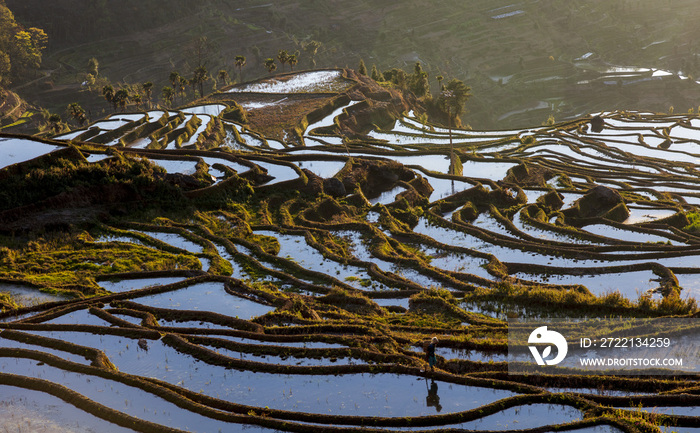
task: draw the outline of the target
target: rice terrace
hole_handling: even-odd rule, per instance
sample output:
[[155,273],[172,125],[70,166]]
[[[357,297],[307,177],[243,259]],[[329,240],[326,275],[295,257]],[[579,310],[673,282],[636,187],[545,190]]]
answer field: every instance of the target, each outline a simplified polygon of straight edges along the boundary
[[[51,71],[40,68],[43,30],[16,23],[2,0],[0,15],[16,39],[0,39],[1,114],[0,133],[0,432],[516,432],[634,433],[639,432],[700,432],[700,392],[697,345],[700,286],[700,110],[591,108],[578,91],[558,114],[523,127],[480,128],[466,109],[479,92],[465,78],[438,75],[415,59],[380,72],[369,61],[351,58],[356,67],[339,66],[311,49],[279,51],[253,68],[241,55],[230,71],[209,72],[202,59],[215,50],[205,35],[193,39],[192,80],[173,72],[165,82],[109,82],[91,58],[87,73],[70,70],[68,35],[59,49],[49,46]],[[636,323],[672,323],[660,333],[643,334],[646,350],[663,343],[670,357],[685,352],[687,370],[582,372],[572,364],[550,365],[540,374],[516,370],[533,359],[513,358],[513,349],[534,348],[513,333],[539,324],[567,330],[568,354],[604,353],[583,349],[590,322],[609,337],[632,337]],[[685,74],[653,66],[599,69],[585,86],[654,86],[655,91],[699,84]],[[530,3],[485,9],[484,20],[499,25],[533,15]],[[40,63],[21,63],[17,49],[4,46],[25,35]],[[74,91],[76,100],[60,116],[23,97],[24,92],[49,106]],[[505,116],[531,121],[539,94]],[[522,70],[501,76],[501,86],[547,68],[528,69],[526,59]],[[270,7],[250,0],[241,17]],[[581,52],[576,62],[596,62],[592,53]],[[603,97],[590,96],[598,108]]]

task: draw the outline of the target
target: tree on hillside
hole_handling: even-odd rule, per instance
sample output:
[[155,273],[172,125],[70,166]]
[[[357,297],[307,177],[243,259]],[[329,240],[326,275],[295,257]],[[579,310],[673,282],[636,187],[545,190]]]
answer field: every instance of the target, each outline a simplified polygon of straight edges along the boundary
[[366,67],[363,59],[360,59],[359,65],[358,68],[358,73],[361,75],[367,76],[367,69]]
[[[74,103],[69,104],[68,109],[67,109],[70,116],[82,127],[85,123],[87,121],[87,117],[85,111],[77,102],[72,102]],[[59,120],[60,122],[60,115]]]
[[280,63],[282,67],[282,71],[284,72],[284,66],[287,62],[289,58],[288,52],[285,50],[279,50],[278,53],[277,58]]
[[437,102],[439,108],[447,115],[448,121],[450,148],[450,174],[459,174],[457,165],[454,153],[452,137],[452,119],[459,116],[463,113],[465,103],[471,95],[471,89],[460,80],[452,79],[441,92]]
[[177,86],[181,78],[180,74],[176,71],[172,71],[169,75],[169,80],[173,89],[177,88]]
[[22,69],[26,71],[39,69],[41,63],[43,50],[47,47],[48,38],[45,32],[41,29],[32,27],[25,31],[19,31],[14,35],[18,48],[16,55],[16,59],[13,63],[17,64],[17,59]]
[[92,91],[92,87],[96,82],[96,77],[93,75],[89,73],[87,73],[85,79],[84,84],[86,84],[87,85],[89,90]]
[[169,75],[169,80],[171,84],[173,90],[175,94],[179,94],[181,99],[181,104],[184,103],[185,92],[186,90],[186,86],[188,83],[187,79],[180,75],[178,71],[172,71]]
[[[184,77],[180,76],[179,76],[177,81],[175,85],[175,91],[180,94],[181,100],[181,104],[184,104],[184,100],[186,95],[186,88],[188,84],[192,83]],[[194,94],[194,90],[193,88],[193,92]]]
[[199,96],[202,97],[204,96],[203,89],[203,83],[209,79],[208,71],[206,67],[202,65],[197,67],[194,71],[192,81],[193,85],[199,85]]
[[105,85],[102,89],[102,93],[105,100],[113,106],[113,111],[116,111],[116,107],[117,105],[115,101],[115,91],[113,87],[114,86],[107,84],[109,85]]
[[422,126],[421,129],[424,137],[428,129],[428,123],[429,117],[427,113],[421,113],[416,116],[417,119],[419,123],[421,123]]
[[15,80],[31,77],[41,65],[42,55],[47,45],[48,39],[46,33],[41,29],[33,27],[26,29],[15,21],[13,13],[5,6],[4,1],[0,1],[0,85],[6,85]]
[[269,75],[270,74],[275,71],[277,67],[276,68],[275,60],[272,58],[268,58],[267,60],[266,58],[264,65],[268,71]]
[[198,92],[197,90],[197,86],[198,82],[193,78],[194,79],[186,80],[185,81],[185,85],[190,85],[192,88],[192,98],[194,101],[197,97]]
[[169,79],[172,88],[175,93],[175,95],[179,94],[181,98],[181,103],[185,103],[184,102],[185,87],[188,81],[184,77],[180,75],[178,71],[172,71],[169,75]]
[[0,85],[5,84],[10,84],[11,61],[9,55],[1,51],[0,52]]
[[94,77],[98,77],[99,73],[99,64],[98,60],[94,57],[93,57],[89,59],[87,67],[87,73],[93,75]]
[[168,86],[164,86],[162,90],[161,95],[162,98],[165,103],[165,104],[169,109],[171,106],[175,96],[175,92],[174,89]]
[[215,43],[211,42],[206,36],[201,36],[191,42],[187,50],[188,57],[192,58],[196,67],[206,66],[211,53],[215,51]]
[[236,57],[235,55],[235,67],[237,67],[239,71],[239,81],[242,81],[242,67],[246,65],[246,57],[241,55],[237,55]]
[[385,80],[392,83],[398,87],[402,89],[406,89],[407,79],[406,72],[401,69],[397,68],[393,68],[389,70],[383,72],[384,81]]
[[135,103],[136,109],[137,111],[141,109],[142,98],[140,94],[133,94],[131,98],[134,103]]
[[152,95],[153,83],[149,81],[143,83],[142,86],[149,110],[151,107],[151,97]]
[[48,127],[52,134],[58,134],[62,132],[65,129],[63,128],[70,129],[63,123],[60,115],[55,113],[49,115],[48,120]]
[[322,46],[321,42],[313,40],[302,44],[302,49],[306,52],[310,59],[312,63],[312,67],[315,68],[316,66],[316,61],[315,57],[318,51]]
[[440,95],[438,99],[438,105],[448,116],[448,118],[453,117],[455,118],[460,116],[464,111],[464,106],[471,95],[471,89],[460,80],[456,79],[452,79],[445,87],[445,89]]
[[371,78],[375,81],[379,82],[380,81],[384,81],[377,68],[376,65],[373,65],[371,71]]
[[229,84],[229,75],[227,71],[223,69],[220,69],[218,73],[217,78],[224,86]]
[[117,91],[116,91],[114,95],[114,98],[116,102],[116,105],[119,106],[122,112],[125,111],[126,107],[128,103],[131,98],[127,89],[121,89]]
[[416,96],[421,97],[428,95],[430,92],[430,90],[428,78],[428,74],[423,70],[420,62],[416,62],[414,69],[414,73],[411,77],[409,85],[409,88]]
[[296,54],[291,54],[293,55],[290,55],[287,62],[289,63],[290,67],[291,70],[293,71],[298,62]]

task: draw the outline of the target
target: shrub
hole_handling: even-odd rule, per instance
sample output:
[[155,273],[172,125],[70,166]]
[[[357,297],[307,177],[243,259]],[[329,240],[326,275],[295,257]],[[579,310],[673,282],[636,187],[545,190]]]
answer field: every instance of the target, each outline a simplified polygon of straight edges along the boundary
[[698,212],[690,212],[686,214],[686,216],[689,222],[690,223],[683,228],[684,230],[689,231],[695,232],[700,231],[700,213]]

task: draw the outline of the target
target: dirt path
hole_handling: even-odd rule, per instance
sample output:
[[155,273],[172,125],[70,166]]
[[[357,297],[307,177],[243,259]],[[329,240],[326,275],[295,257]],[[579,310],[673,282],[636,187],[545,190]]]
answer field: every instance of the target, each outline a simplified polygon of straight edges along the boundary
[[[2,118],[10,117],[23,105],[21,100],[18,95],[11,91],[7,91],[5,100],[1,106],[0,104],[0,113],[3,113]],[[3,114],[5,107],[12,104],[10,97],[15,103],[14,107],[7,112]]]
[[59,67],[52,70],[47,71],[43,71],[41,72],[45,74],[44,75],[40,77],[12,88],[12,91],[16,92],[31,85],[38,83],[38,82],[47,78],[50,78],[57,70],[61,69],[61,65]]

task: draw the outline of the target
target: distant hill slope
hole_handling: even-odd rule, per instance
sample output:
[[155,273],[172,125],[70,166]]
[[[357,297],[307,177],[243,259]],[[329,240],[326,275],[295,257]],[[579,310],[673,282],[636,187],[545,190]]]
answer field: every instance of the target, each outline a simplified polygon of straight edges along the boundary
[[[87,2],[72,0],[6,0],[21,21],[47,29],[50,37],[49,60],[64,67],[64,80],[73,79],[93,55],[100,60],[101,72],[113,81],[136,82],[150,80],[162,86],[173,69],[189,75],[193,60],[187,56],[187,44],[202,34],[217,45],[209,60],[208,70],[215,72],[224,67],[235,77],[234,56],[246,55],[249,64],[242,69],[244,81],[268,74],[261,65],[265,58],[276,56],[278,49],[299,50],[299,68],[312,66],[311,54],[304,50],[304,43],[315,39],[323,43],[315,57],[318,67],[356,66],[360,58],[382,70],[397,66],[408,70],[419,60],[430,74],[433,91],[437,91],[436,75],[460,78],[472,87],[474,96],[468,104],[464,122],[479,128],[524,127],[544,122],[551,114],[558,120],[590,112],[615,109],[667,111],[671,105],[679,112],[699,105],[700,85],[687,78],[700,75],[697,54],[700,49],[694,37],[700,4],[691,0],[662,1],[644,0],[519,2],[483,0],[430,2],[426,0],[386,1],[267,1],[251,0],[228,2],[218,0],[157,2],[153,1]],[[69,94],[49,100],[55,106],[68,103]],[[40,101],[43,90],[36,88],[34,102]]]
[[47,120],[39,110],[29,104],[16,93],[4,89],[0,89],[0,133],[36,133],[41,125]]

